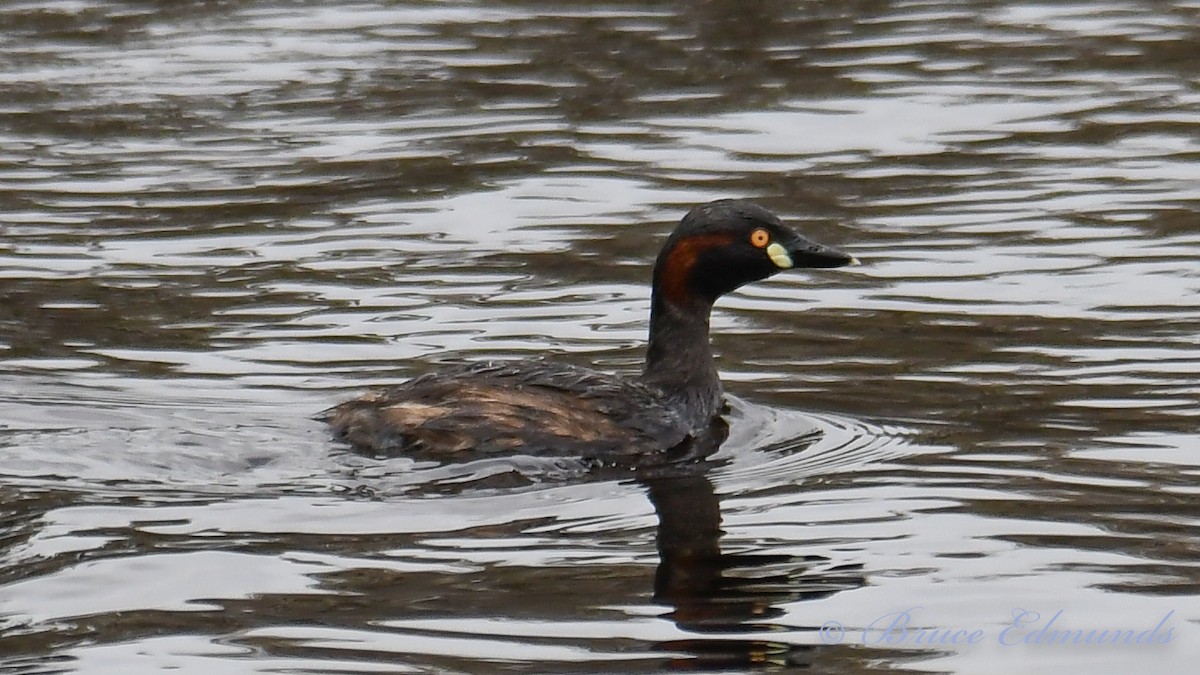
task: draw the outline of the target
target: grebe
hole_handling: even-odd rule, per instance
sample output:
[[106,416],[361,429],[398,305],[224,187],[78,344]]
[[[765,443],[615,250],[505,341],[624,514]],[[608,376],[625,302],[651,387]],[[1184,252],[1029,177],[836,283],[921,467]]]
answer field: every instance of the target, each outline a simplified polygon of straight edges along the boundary
[[490,453],[576,456],[620,463],[637,462],[691,454],[702,443],[708,454],[724,439],[722,387],[709,341],[710,314],[715,300],[741,286],[791,268],[832,268],[858,263],[851,255],[803,238],[766,209],[747,201],[725,199],[698,206],[687,214],[666,241],[654,265],[648,347],[643,374],[632,380],[580,367],[537,360],[476,362],[433,372],[338,405],[322,413],[337,436],[361,452],[377,455],[408,454],[427,457],[464,458]]

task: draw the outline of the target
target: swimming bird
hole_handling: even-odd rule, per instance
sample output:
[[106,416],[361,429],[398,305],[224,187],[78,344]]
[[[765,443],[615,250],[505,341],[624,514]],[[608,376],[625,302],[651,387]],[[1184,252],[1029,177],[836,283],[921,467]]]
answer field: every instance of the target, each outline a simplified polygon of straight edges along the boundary
[[574,456],[621,464],[659,461],[664,458],[710,452],[724,439],[723,390],[709,340],[710,315],[715,300],[739,287],[789,269],[837,267],[859,263],[853,256],[806,239],[768,210],[747,200],[723,199],[698,206],[686,214],[664,243],[653,267],[648,342],[643,372],[637,378],[626,378],[586,368],[542,360],[472,362],[421,375],[403,384],[382,388],[336,406],[322,413],[337,437],[363,453],[465,459],[493,453]]

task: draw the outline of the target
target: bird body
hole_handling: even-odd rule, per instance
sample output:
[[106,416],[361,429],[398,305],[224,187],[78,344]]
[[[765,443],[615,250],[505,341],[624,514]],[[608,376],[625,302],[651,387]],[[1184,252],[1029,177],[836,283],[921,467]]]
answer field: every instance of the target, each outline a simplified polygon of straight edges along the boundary
[[645,367],[639,379],[627,379],[581,367],[538,360],[473,362],[422,375],[404,384],[381,389],[329,409],[324,414],[337,436],[358,450],[373,454],[410,454],[444,458],[510,452],[556,456],[577,456],[624,463],[695,454],[698,441],[708,453],[723,440],[723,391],[709,341],[709,319],[714,301],[736,288],[790,268],[835,267],[858,263],[852,256],[803,238],[764,208],[743,200],[721,200],[693,208],[668,238],[654,265],[649,337]]

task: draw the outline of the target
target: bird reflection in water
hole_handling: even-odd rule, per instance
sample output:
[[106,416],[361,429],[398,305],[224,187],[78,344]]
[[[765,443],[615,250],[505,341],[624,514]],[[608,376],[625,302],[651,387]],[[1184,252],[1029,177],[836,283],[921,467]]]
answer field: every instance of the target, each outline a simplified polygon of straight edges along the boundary
[[669,665],[675,670],[705,670],[744,667],[802,666],[811,664],[818,646],[731,636],[735,634],[795,632],[795,627],[770,623],[785,614],[782,604],[825,598],[837,592],[865,586],[860,564],[829,567],[825,557],[751,553],[723,553],[720,548],[721,526],[720,501],[706,473],[711,463],[701,462],[644,471],[638,478],[647,490],[658,519],[656,546],[661,559],[655,575],[654,600],[673,609],[666,615],[681,629],[698,636],[658,644],[659,649],[689,655],[672,660]]
[[[654,667],[683,671],[737,670],[816,666],[834,646],[788,643],[779,638],[788,633],[817,633],[818,626],[807,627],[775,622],[786,615],[789,603],[826,598],[838,592],[866,586],[861,564],[831,565],[829,559],[819,555],[799,556],[765,553],[728,553],[721,551],[721,504],[708,473],[726,463],[714,454],[725,440],[729,429],[722,417],[707,430],[657,463],[636,468],[593,465],[587,471],[588,480],[627,480],[631,477],[646,490],[657,517],[656,545],[659,558],[654,580],[654,602],[671,608],[662,616],[692,636],[648,645],[652,651],[679,655]],[[485,474],[472,481],[455,480],[445,485],[422,484],[425,491],[451,496],[473,489],[501,490],[531,485],[529,478],[516,470]],[[820,441],[820,434],[788,441],[786,452],[801,452]],[[570,573],[557,581],[569,587],[580,580]],[[381,585],[395,592],[394,580]],[[399,603],[408,608],[410,598]],[[492,606],[489,611],[504,611]]]

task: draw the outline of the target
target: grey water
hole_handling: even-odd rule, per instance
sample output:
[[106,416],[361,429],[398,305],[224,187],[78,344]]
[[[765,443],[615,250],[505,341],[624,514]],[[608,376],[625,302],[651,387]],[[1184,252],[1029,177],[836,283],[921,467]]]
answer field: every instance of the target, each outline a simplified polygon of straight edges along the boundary
[[[658,672],[1189,673],[1200,656],[1200,26],[1200,2],[605,2],[119,2],[16,0],[0,7],[0,673],[343,673]],[[639,368],[649,305],[649,267],[665,234],[691,205],[722,197],[755,198],[815,239],[852,251],[862,267],[784,274],[723,299],[713,317],[713,342],[731,401],[731,436],[705,470],[657,481],[594,473],[567,460],[517,456],[444,464],[357,455],[336,444],[312,415],[359,392],[469,359],[543,356],[633,376]]]

